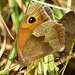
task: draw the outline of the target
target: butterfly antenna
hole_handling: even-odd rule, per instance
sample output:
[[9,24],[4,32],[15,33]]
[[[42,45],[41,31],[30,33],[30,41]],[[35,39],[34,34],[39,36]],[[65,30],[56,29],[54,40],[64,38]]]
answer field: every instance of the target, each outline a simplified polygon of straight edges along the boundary
[[50,63],[51,62],[55,60],[50,60],[52,61],[45,62],[44,64]]
[[64,66],[64,65],[59,57],[59,60],[63,66]]
[[60,71],[59,71],[58,75],[60,75],[61,71],[62,72],[64,68],[64,65]]
[[33,62],[32,61],[30,65],[27,69],[27,71],[26,75],[28,75],[29,71],[32,67],[33,66]]
[[31,2],[31,0],[29,0],[29,2],[26,9],[25,13],[26,13],[29,6]]
[[64,68],[65,65],[63,64],[60,58],[59,59],[59,60],[63,66],[61,70],[60,70],[58,75],[60,75],[60,74]]

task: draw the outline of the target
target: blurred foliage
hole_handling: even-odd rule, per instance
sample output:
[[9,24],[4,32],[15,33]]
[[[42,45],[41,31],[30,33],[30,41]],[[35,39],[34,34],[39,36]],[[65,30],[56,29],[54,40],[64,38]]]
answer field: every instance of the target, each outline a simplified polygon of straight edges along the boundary
[[[24,15],[24,9],[26,10],[25,8],[27,7],[29,0],[0,0],[0,12],[2,15],[8,27],[11,32],[11,33],[14,37],[16,41],[16,37],[19,29],[20,23]],[[63,68],[62,67],[62,64],[58,66],[60,67],[58,67],[56,66],[54,60],[54,56],[51,54],[47,56],[44,58],[44,62],[45,60],[46,64],[43,63],[43,59],[41,59],[43,58],[39,59],[39,65],[37,70],[37,66],[36,68],[37,65],[34,65],[30,70],[28,75],[39,75],[37,74],[41,75],[45,75],[43,74],[47,75],[45,74],[52,75],[58,75],[58,70]],[[15,46],[16,42],[13,40],[12,40],[8,34],[9,33],[6,33],[7,37],[6,35],[6,44],[5,51],[1,59],[0,58],[0,62],[4,63],[1,65],[0,66],[0,71],[4,70],[4,69],[8,68],[10,69],[10,65],[12,64],[11,60],[17,55],[16,48],[16,44]],[[55,5],[61,7],[67,8],[67,4],[68,0],[58,0],[58,3],[57,0],[40,0],[38,1],[44,2],[51,3],[49,4]],[[58,20],[66,13],[66,11],[54,8],[52,8],[54,13],[55,19]],[[13,71],[9,70],[7,70],[1,74],[0,75],[16,75],[14,74],[18,73],[18,69],[17,72],[14,73],[14,69],[11,70]],[[75,0],[72,0],[71,10],[75,10]],[[2,35],[0,34],[1,41],[2,39],[4,40]],[[68,70],[68,74],[66,73],[63,75],[70,75]],[[3,60],[5,59],[8,61],[6,62],[7,61],[3,62],[1,61]],[[74,61],[72,58],[73,63],[72,61],[73,65],[74,64],[73,62],[75,62],[75,58]],[[24,8],[21,7],[24,5]],[[0,43],[3,43],[2,40]],[[19,3],[20,1],[21,5]],[[72,54],[75,55],[75,53]],[[72,75],[74,75],[73,72]],[[1,32],[1,27],[0,30]],[[11,50],[11,55],[10,53]],[[8,56],[9,54],[9,58]],[[69,63],[69,60],[68,61]],[[59,69],[56,69],[57,68]],[[74,69],[75,71],[75,68]],[[38,71],[38,74],[37,73]]]

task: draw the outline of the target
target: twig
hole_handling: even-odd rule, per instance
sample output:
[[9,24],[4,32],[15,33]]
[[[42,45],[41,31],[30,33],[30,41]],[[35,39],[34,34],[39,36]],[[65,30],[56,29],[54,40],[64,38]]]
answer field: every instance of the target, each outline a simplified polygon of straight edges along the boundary
[[7,31],[11,38],[14,40],[14,38],[11,34],[5,22],[4,21],[2,16],[1,15],[0,13],[0,18]]
[[24,13],[26,11],[26,7],[23,3],[22,1],[24,0],[18,0],[20,1],[16,0],[16,1],[19,6],[23,11]]
[[21,66],[19,65],[15,64],[9,68],[5,69],[1,71],[0,70],[0,74],[2,74],[7,71],[9,71],[13,69],[19,67],[17,66]]
[[33,1],[44,5],[56,8],[63,10],[67,10],[67,9],[60,7],[53,5],[46,3],[35,0],[31,0]]
[[4,39],[1,50],[0,51],[0,59],[1,57],[4,52],[6,44],[6,35],[5,30],[3,26],[3,24],[0,19],[0,26],[2,29],[3,33],[2,34],[4,37]]
[[67,7],[67,12],[69,12],[71,7],[71,0],[68,0]]
[[0,63],[0,67],[4,65],[7,61],[7,59],[5,57]]
[[2,47],[0,51],[0,59],[3,53],[4,53],[6,42],[6,38],[4,38],[4,41]]

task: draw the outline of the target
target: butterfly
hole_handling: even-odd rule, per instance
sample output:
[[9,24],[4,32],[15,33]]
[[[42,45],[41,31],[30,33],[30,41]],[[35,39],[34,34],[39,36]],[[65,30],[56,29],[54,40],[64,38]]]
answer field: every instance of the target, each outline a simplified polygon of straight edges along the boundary
[[18,61],[20,64],[26,66],[32,62],[30,61],[33,61],[45,56],[51,53],[51,54],[57,51],[63,51],[65,47],[65,38],[64,40],[65,36],[64,27],[63,28],[62,24],[58,23],[54,20],[53,13],[51,9],[51,8],[44,6],[42,6],[36,3],[33,3],[26,12],[23,19],[22,20],[19,30],[17,40],[17,47]]

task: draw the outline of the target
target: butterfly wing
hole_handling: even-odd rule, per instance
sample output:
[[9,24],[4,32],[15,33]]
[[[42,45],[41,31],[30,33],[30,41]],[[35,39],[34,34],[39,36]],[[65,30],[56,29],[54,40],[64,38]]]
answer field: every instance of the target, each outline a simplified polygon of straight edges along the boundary
[[66,13],[58,22],[62,24],[64,26],[65,30],[66,37],[65,38],[65,49],[66,53],[69,53],[71,48],[72,43],[75,38],[75,13],[73,11],[69,11],[71,12]]
[[54,15],[52,9],[50,7],[44,6],[43,7],[47,14],[50,18],[51,22],[52,21],[56,20],[54,19]]
[[[25,14],[20,26],[18,35],[17,40],[17,51],[19,59],[20,62],[21,60],[21,62],[25,60],[26,59],[23,60],[22,50],[24,49],[24,46],[32,31],[39,25],[44,22],[49,20],[50,19],[48,15],[46,13],[42,7],[43,6],[41,6],[38,4],[35,3],[31,5]],[[32,16],[35,20],[35,22],[31,23],[29,21]]]
[[24,48],[22,52],[23,58],[26,59],[31,60],[29,61],[35,60],[39,58],[44,57],[46,55],[47,55],[51,53],[53,53],[60,50],[64,49],[64,29],[60,24],[53,22],[48,21],[46,22],[41,24],[36,28],[34,29],[27,41],[25,45],[24,44]]

